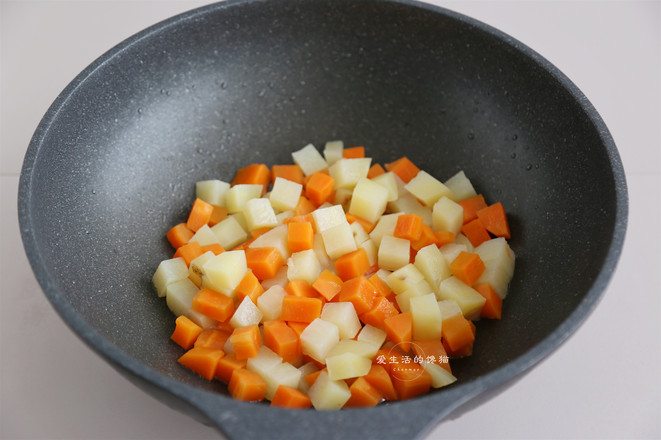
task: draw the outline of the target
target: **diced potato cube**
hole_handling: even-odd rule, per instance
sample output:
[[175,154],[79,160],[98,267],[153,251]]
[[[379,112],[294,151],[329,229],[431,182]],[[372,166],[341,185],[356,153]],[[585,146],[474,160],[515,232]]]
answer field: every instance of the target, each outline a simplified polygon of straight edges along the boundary
[[328,352],[339,342],[339,328],[334,324],[316,317],[303,331],[300,337],[302,353],[311,357],[320,363],[324,363]]
[[381,185],[385,187],[388,192],[388,196],[387,201],[390,202],[397,200],[399,196],[398,187],[396,179],[395,180],[396,175],[392,172],[386,172],[386,173],[376,176],[371,179],[372,181]]
[[203,225],[196,231],[189,241],[190,242],[198,242],[202,246],[213,244],[220,243],[220,241],[218,237],[211,228],[207,225]]
[[439,295],[440,299],[451,299],[455,300],[461,309],[464,316],[468,319],[477,319],[486,300],[483,296],[470,286],[453,276],[442,281],[439,288]]
[[347,351],[346,353],[330,356],[325,359],[329,377],[332,380],[340,380],[363,376],[367,374],[371,367],[372,363],[371,359],[361,356],[355,354]]
[[450,267],[445,258],[436,245],[432,244],[419,250],[415,256],[414,265],[423,275],[425,279],[432,288],[435,293],[437,293],[439,288],[440,282],[451,275]]
[[387,235],[392,236],[394,232],[397,222],[397,220],[401,213],[395,213],[393,214],[388,214],[382,215],[378,222],[370,233],[370,237],[374,242],[377,247],[379,247],[381,242],[382,238]]
[[322,235],[319,233],[315,233],[313,244],[313,248],[319,261],[322,270],[334,268],[334,265],[327,252],[326,251]]
[[263,320],[266,321],[277,319],[281,316],[283,298],[288,295],[283,287],[279,285],[275,285],[270,287],[257,298],[257,306],[263,315]]
[[248,237],[248,235],[235,216],[229,216],[212,227],[210,229],[213,233],[218,241],[224,249],[231,249],[244,242]]
[[477,284],[489,283],[491,286],[501,299],[505,299],[508,292],[508,288],[511,278],[495,261],[490,261],[489,264],[485,263],[485,269],[476,282]]
[[445,259],[448,265],[452,263],[457,256],[462,252],[468,252],[468,248],[465,244],[453,243],[449,243],[440,247],[439,250]]
[[152,278],[152,281],[157,291],[158,297],[166,297],[166,288],[170,283],[187,278],[189,274],[189,270],[183,258],[172,258],[160,262]]
[[[399,294],[397,294],[395,299],[400,310],[405,313],[411,311],[411,299],[432,293],[430,288],[426,290],[422,288],[410,288]],[[420,282],[426,285],[426,281]]]
[[341,224],[347,223],[346,215],[341,205],[333,205],[328,207],[319,208],[312,212],[312,216],[315,222],[316,230],[319,232],[323,232],[326,230]]
[[304,377],[319,370],[319,368],[313,360],[302,365],[298,368],[301,373],[301,378],[299,382],[298,389],[303,392],[307,394],[309,389],[309,386]]
[[347,384],[344,380],[339,380],[335,381],[330,379],[327,371],[322,371],[309,390],[308,394],[314,408],[318,410],[340,410],[352,395]]
[[356,221],[350,224],[353,234],[356,245],[359,246],[364,242],[369,239],[369,236],[365,230],[360,223]]
[[284,362],[286,363],[281,363],[266,371],[262,377],[266,382],[267,386],[265,398],[271,401],[279,385],[285,385],[296,389],[302,376],[300,371],[291,364]]
[[265,198],[256,198],[247,201],[244,207],[243,213],[247,223],[248,231],[252,231],[258,229],[266,227],[275,227],[278,223],[275,213],[269,200]]
[[437,339],[441,338],[442,316],[434,293],[430,293],[425,295],[414,297],[410,299],[410,310],[412,315],[413,325],[413,340]]
[[343,158],[343,141],[339,140],[326,142],[323,152],[324,157],[328,165],[328,166],[332,166],[334,163]]
[[452,299],[442,300],[438,301],[438,305],[441,312],[442,318],[445,319],[449,318],[457,314],[463,314],[461,309],[456,301]]
[[262,196],[263,186],[260,184],[238,184],[233,186],[225,192],[225,204],[230,214],[242,211],[248,200],[255,198],[259,198]]
[[276,213],[276,218],[279,225],[283,223],[284,220],[288,218],[292,218],[294,215],[294,211],[290,210],[286,211],[284,211],[277,214]]
[[388,194],[388,190],[384,187],[365,177],[359,179],[354,189],[349,208],[349,212],[372,223],[376,223],[386,209]]
[[274,352],[264,345],[262,345],[258,350],[257,357],[247,358],[246,368],[257,373],[263,377],[267,372],[283,362],[282,358]]
[[476,195],[477,194],[472,184],[463,171],[460,171],[445,182],[445,186],[451,190],[452,194],[451,199],[457,202],[461,201]]
[[189,277],[198,287],[202,285],[202,278],[204,274],[203,269],[203,265],[211,258],[215,255],[212,251],[208,251],[197,257],[190,262],[189,271]]
[[225,193],[230,187],[229,183],[218,180],[206,180],[197,182],[195,187],[196,197],[212,205],[219,206],[225,206]]
[[454,244],[466,245],[466,252],[474,253],[474,248],[472,244],[468,238],[463,234],[462,233],[458,233],[455,237]]
[[230,321],[230,323],[234,328],[250,326],[251,325],[258,325],[261,321],[263,317],[263,314],[260,310],[252,301],[249,296],[244,297],[244,298],[236,309]]
[[340,188],[335,190],[334,205],[341,205],[345,211],[348,211],[351,198],[353,194],[353,188]]
[[[243,250],[226,251],[209,259],[202,268],[205,276],[210,286],[214,286],[216,290],[223,293],[232,292],[241,281],[248,271],[246,256]],[[234,296],[230,293],[229,296]]]
[[360,248],[364,248],[367,254],[370,266],[376,265],[378,261],[378,248],[371,239],[368,239],[359,245]]
[[515,264],[515,254],[509,246],[505,238],[499,237],[484,242],[475,249],[475,253],[477,253],[485,264],[488,262],[498,267],[506,273],[510,278],[513,276]]
[[303,188],[301,184],[280,177],[276,177],[271,191],[268,197],[271,204],[275,210],[282,211],[294,210],[298,204]]
[[352,339],[343,339],[331,349],[327,355],[327,358],[348,352],[366,358],[373,359],[380,347],[363,341],[359,341]]
[[292,153],[293,162],[299,166],[305,176],[309,176],[315,172],[320,171],[328,167],[327,162],[314,146],[315,145],[309,144],[301,149]]
[[334,185],[335,189],[346,188],[354,188],[361,178],[366,178],[371,164],[371,158],[342,158],[329,167],[329,174],[334,180]]
[[384,280],[383,280],[394,293],[399,294],[413,287],[421,281],[425,280],[424,274],[413,264],[409,263],[391,272]]
[[356,338],[357,341],[366,343],[376,347],[378,351],[378,349],[382,346],[386,339],[387,335],[385,331],[377,327],[375,327],[369,324],[365,324],[358,334]]
[[440,388],[449,385],[458,379],[445,369],[439,365],[434,363],[427,362],[423,362],[422,365],[424,370],[430,375],[431,379],[431,384],[433,388]]
[[361,328],[361,323],[353,305],[351,302],[328,302],[323,307],[321,314],[321,319],[335,324],[339,330],[339,337],[342,339],[350,339],[356,336],[356,335]]
[[287,272],[287,276],[290,281],[297,280],[305,280],[311,285],[318,278],[322,271],[321,266],[314,250],[312,249],[302,251],[293,253],[287,261],[288,270]]
[[447,231],[451,232],[455,235],[459,233],[463,224],[463,207],[450,199],[449,197],[443,196],[433,205],[432,216],[432,228],[436,231]]
[[388,203],[388,208],[389,212],[396,212],[410,214],[416,214],[421,217],[424,223],[429,226],[432,226],[432,212],[431,208],[422,204],[410,193],[405,193],[396,200]]
[[176,281],[169,284],[166,289],[166,304],[175,316],[179,316],[184,315],[190,319],[201,327],[206,328],[212,327],[216,324],[214,320],[192,309],[192,304],[193,298],[199,290],[195,284],[187,278]]
[[378,252],[378,265],[387,270],[396,270],[410,262],[410,241],[392,236],[384,236],[381,241]]
[[331,259],[335,259],[349,252],[351,252],[357,249],[357,247],[353,237],[353,233],[348,222],[344,222],[321,232],[321,234],[326,252]]
[[440,181],[421,169],[414,178],[409,181],[405,186],[408,191],[427,206],[432,207],[443,195],[452,199],[452,191]]
[[285,261],[289,258],[290,254],[288,243],[288,226],[285,224],[277,226],[256,238],[249,246],[250,248],[269,247],[276,247]]

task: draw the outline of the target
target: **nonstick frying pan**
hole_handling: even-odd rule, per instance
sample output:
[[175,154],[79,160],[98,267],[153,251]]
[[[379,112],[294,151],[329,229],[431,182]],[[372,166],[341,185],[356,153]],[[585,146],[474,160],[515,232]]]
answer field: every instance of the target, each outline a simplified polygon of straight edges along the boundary
[[[63,319],[84,341],[126,377],[161,401],[217,427],[230,438],[413,438],[421,436],[455,408],[482,393],[515,379],[559,346],[581,324],[600,299],[618,260],[626,229],[627,195],[623,169],[614,142],[599,115],[579,90],[549,62],[519,42],[486,25],[447,10],[408,1],[230,1],[204,7],[164,21],[124,41],[90,65],[57,98],[37,128],[26,155],[19,188],[19,218],[26,252],[42,289]],[[198,180],[217,178],[229,181],[237,168],[253,162],[289,163],[291,152],[310,142],[320,147],[330,139],[343,139],[347,145],[365,145],[375,162],[383,163],[404,155],[442,180],[463,169],[487,200],[503,202],[510,216],[517,267],[501,321],[478,321],[474,356],[453,363],[459,382],[425,396],[368,409],[327,412],[285,410],[231,400],[223,384],[203,380],[175,363],[182,350],[168,341],[174,319],[150,283],[158,262],[172,255],[163,233],[185,218]]]

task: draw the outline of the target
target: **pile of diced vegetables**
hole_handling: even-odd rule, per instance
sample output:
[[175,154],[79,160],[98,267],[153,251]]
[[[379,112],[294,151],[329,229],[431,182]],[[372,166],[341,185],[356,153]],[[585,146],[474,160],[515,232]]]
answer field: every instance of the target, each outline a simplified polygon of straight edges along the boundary
[[345,148],[342,141],[329,141],[321,153],[312,144],[292,153],[293,164],[279,165],[252,164],[238,170],[231,183],[213,179],[196,183],[196,196],[186,222],[175,225],[165,234],[175,250],[173,258],[160,262],[152,281],[176,318],[171,339],[185,350],[177,362],[207,379],[225,382],[232,397],[246,401],[268,400],[274,406],[325,410],[376,405],[383,401],[408,399],[455,382],[449,359],[471,355],[475,338],[475,319],[499,319],[516,259],[507,242],[511,233],[502,203],[487,204],[462,170],[444,182],[421,170],[405,156],[381,166],[365,155],[364,146]]

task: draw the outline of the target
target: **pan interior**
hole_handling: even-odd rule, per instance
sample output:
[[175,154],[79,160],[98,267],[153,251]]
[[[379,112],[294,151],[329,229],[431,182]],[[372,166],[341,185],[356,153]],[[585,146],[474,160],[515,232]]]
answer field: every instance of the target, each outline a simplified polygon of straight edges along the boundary
[[364,145],[374,162],[385,163],[404,155],[442,181],[462,169],[489,202],[501,201],[508,211],[518,263],[501,321],[478,321],[474,356],[458,361],[454,370],[461,381],[470,381],[519,357],[555,330],[583,300],[601,269],[613,236],[616,206],[614,178],[602,139],[590,118],[557,78],[503,40],[469,23],[422,8],[384,2],[283,2],[234,3],[212,8],[153,29],[116,50],[86,76],[61,104],[45,131],[31,173],[30,220],[38,251],[58,292],[104,338],[153,369],[190,384],[226,392],[222,386],[201,380],[174,362],[182,351],[168,340],[175,322],[163,299],[157,298],[150,279],[159,262],[174,253],[163,236],[171,226],[184,220],[194,197],[194,182],[214,178],[230,182],[236,169],[251,163],[291,163],[291,152],[311,143],[321,149],[327,140],[342,139],[346,146]]

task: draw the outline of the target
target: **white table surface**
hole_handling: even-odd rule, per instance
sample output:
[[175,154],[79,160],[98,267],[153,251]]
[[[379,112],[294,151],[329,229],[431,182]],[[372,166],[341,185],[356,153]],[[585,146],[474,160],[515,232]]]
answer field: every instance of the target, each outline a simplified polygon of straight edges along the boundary
[[[483,21],[517,38],[547,58],[575,82],[602,115],[618,146],[627,175],[630,200],[629,228],[621,259],[604,297],[592,315],[566,343],[525,376],[499,394],[440,423],[429,435],[428,439],[483,438],[527,439],[532,438],[660,438],[661,278],[661,1],[493,1],[436,1],[432,2]],[[210,2],[200,1],[2,0],[0,12],[1,65],[0,162],[1,216],[0,263],[0,439],[220,439],[218,432],[174,411],[134,387],[81,342],[60,319],[42,293],[27,262],[20,239],[16,211],[17,188],[23,156],[33,132],[49,105],[70,80],[94,59],[125,38],[162,19]]]

